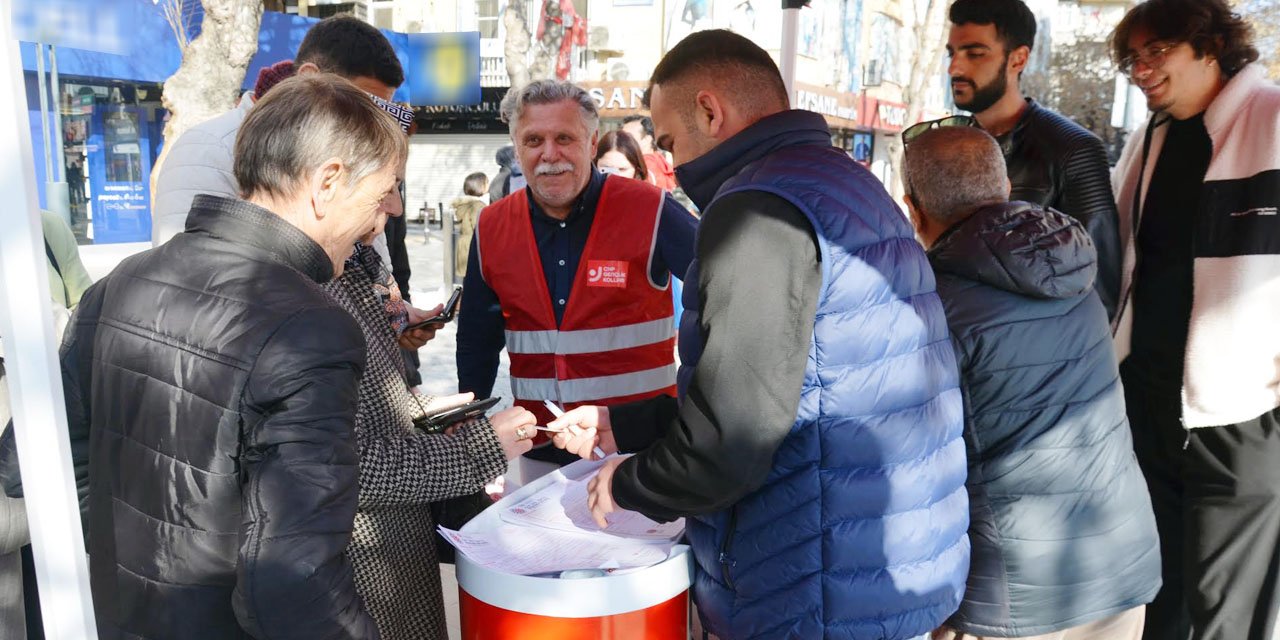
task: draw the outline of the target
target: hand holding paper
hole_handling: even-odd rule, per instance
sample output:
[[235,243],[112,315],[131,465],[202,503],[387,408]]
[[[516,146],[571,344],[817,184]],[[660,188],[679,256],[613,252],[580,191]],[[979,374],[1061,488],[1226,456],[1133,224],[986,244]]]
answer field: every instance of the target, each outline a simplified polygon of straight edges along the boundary
[[611,482],[615,469],[627,458],[623,457],[616,457],[606,461],[588,484],[588,506],[597,525],[604,529],[608,527],[607,515],[615,511],[616,507],[611,494]]

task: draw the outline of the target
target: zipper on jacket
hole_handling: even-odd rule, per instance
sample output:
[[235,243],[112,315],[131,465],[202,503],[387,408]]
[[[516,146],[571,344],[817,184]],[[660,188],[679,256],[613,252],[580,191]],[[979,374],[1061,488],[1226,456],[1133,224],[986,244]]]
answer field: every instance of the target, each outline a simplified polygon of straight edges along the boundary
[[727,587],[731,590],[736,590],[731,574],[731,569],[736,566],[736,560],[730,555],[732,543],[732,538],[736,530],[737,518],[737,505],[734,505],[730,510],[727,527],[723,537],[718,558],[721,567],[722,577]]

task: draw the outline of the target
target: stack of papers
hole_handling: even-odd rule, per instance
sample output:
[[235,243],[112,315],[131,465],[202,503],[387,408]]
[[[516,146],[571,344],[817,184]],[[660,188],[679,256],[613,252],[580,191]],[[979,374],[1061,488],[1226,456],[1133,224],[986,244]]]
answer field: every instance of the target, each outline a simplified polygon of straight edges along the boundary
[[495,505],[502,522],[491,529],[463,533],[440,527],[441,534],[474,563],[493,570],[520,575],[546,574],[575,569],[597,569],[616,570],[650,566],[666,560],[684,528],[683,519],[668,523],[658,523],[635,512],[618,510],[608,516],[609,526],[602,530],[595,523],[587,506],[587,486],[595,472],[575,480],[556,472],[541,489],[517,501]]
[[636,512],[623,510],[615,511],[607,516],[608,527],[602,530],[595,522],[587,505],[587,485],[596,474],[592,473],[578,480],[571,480],[558,475],[550,485],[537,493],[500,511],[501,520],[512,524],[545,528],[571,532],[597,532],[610,536],[657,541],[673,541],[681,535],[684,529],[684,520],[680,519],[665,524],[656,522]]
[[473,562],[492,570],[521,575],[548,574],[574,569],[621,569],[650,566],[668,559],[672,545],[653,544],[604,536],[594,536],[504,524],[492,530],[476,533],[464,533],[440,528],[442,535]]

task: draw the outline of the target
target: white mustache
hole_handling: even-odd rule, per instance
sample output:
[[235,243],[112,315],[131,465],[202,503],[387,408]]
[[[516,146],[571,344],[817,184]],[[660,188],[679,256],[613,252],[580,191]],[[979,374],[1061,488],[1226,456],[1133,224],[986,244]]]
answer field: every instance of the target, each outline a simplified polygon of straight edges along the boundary
[[572,172],[574,169],[574,164],[567,162],[559,163],[539,163],[535,169],[535,175],[543,175],[553,173]]

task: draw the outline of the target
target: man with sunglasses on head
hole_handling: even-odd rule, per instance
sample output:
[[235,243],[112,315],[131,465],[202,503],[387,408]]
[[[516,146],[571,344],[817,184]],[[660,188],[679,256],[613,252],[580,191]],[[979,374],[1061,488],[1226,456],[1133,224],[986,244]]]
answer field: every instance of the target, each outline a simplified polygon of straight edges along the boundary
[[1164,589],[1148,609],[1147,638],[1193,638],[1243,640],[1276,637],[1280,540],[1280,274],[1280,89],[1265,79],[1248,25],[1222,0],[1150,0],[1130,10],[1110,39],[1121,70],[1142,90],[1153,113],[1146,127],[1130,138],[1115,173],[1124,254],[1122,292],[1115,337],[1137,457],[1146,475],[1161,535]]
[[999,142],[1006,162],[1014,200],[1031,202],[1063,212],[1084,224],[1098,252],[1098,276],[1095,286],[1110,317],[1114,315],[1118,298],[1120,254],[1115,204],[1112,199],[1107,157],[1100,139],[1069,119],[1047,109],[1022,94],[1019,84],[1022,72],[1027,65],[1036,34],[1036,18],[1022,0],[957,0],[949,10],[951,25],[947,45],[952,93],[956,106],[972,113],[979,124]]

